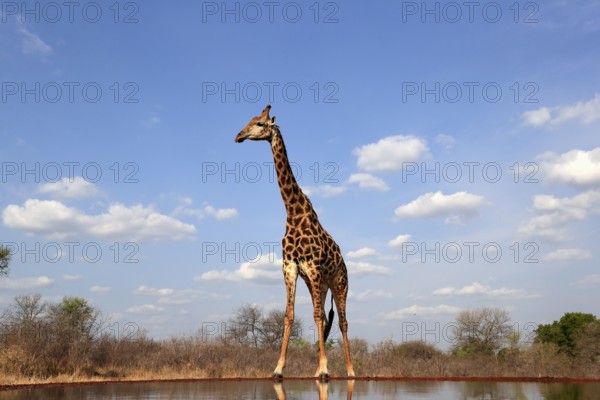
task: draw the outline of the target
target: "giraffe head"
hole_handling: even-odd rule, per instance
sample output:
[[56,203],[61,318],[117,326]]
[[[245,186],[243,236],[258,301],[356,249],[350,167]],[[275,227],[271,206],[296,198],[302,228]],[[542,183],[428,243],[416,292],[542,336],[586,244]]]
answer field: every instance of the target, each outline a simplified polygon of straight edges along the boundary
[[234,141],[240,143],[247,139],[254,140],[265,140],[270,141],[273,133],[273,126],[275,126],[275,116],[269,118],[269,113],[271,106],[267,105],[260,116],[254,117],[250,121],[238,134]]

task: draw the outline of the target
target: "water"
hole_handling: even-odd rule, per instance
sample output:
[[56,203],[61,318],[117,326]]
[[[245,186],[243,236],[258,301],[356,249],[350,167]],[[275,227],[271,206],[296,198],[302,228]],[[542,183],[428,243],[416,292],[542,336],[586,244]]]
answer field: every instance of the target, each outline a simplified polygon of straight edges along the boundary
[[352,399],[356,400],[385,399],[421,400],[426,399],[499,400],[572,400],[600,399],[600,383],[509,383],[487,382],[375,381],[332,381],[328,383],[313,381],[286,381],[280,384],[265,380],[263,381],[185,382],[101,384],[79,386],[53,387],[0,392],[0,400],[47,400],[68,399],[95,400],[100,399],[123,400],[137,400],[238,399],[284,399],[291,400],[316,399],[323,400]]

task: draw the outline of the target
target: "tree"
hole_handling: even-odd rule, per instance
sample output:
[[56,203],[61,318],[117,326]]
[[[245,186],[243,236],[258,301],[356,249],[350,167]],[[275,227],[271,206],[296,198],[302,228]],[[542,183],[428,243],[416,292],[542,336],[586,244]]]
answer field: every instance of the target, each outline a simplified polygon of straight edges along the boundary
[[577,354],[580,358],[585,359],[593,363],[600,363],[600,319],[586,325],[576,339],[575,347]]
[[[271,310],[262,320],[262,329],[261,346],[263,347],[276,349],[281,347],[284,331],[285,311],[281,310]],[[301,339],[301,330],[302,332],[301,321],[296,317],[291,328],[290,340]]]
[[593,314],[589,314],[578,312],[571,312],[563,315],[559,321],[555,321],[551,324],[540,324],[536,330],[536,342],[545,343],[553,343],[557,345],[560,352],[564,352],[572,357],[577,355],[576,343],[578,338],[585,330],[588,325],[598,321],[598,320]]
[[456,325],[453,329],[455,339],[454,352],[458,354],[467,355],[475,353],[492,354],[497,354],[505,345],[509,340],[514,331],[510,323],[510,318],[509,313],[505,310],[497,308],[482,308],[473,310],[465,310],[460,312],[455,320]]
[[248,304],[238,308],[235,312],[233,316],[229,321],[226,334],[228,338],[232,339],[242,345],[248,345],[257,348],[259,347],[259,338],[261,335],[261,328],[262,312],[259,307],[255,305]]
[[40,320],[44,313],[47,307],[46,303],[42,302],[40,294],[29,294],[27,295],[21,295],[14,298],[15,303],[12,308],[12,317],[16,323],[25,324],[32,324]]
[[[258,348],[276,348],[280,347],[283,337],[285,311],[277,310],[273,310],[264,316],[261,309],[256,305],[252,305],[248,304],[240,307],[235,312],[233,316],[229,321],[227,330],[226,337],[240,344]],[[301,338],[302,324],[300,320],[296,318],[293,323],[290,338],[292,340]]]
[[0,276],[4,276],[8,275],[9,265],[11,256],[10,249],[0,246]]

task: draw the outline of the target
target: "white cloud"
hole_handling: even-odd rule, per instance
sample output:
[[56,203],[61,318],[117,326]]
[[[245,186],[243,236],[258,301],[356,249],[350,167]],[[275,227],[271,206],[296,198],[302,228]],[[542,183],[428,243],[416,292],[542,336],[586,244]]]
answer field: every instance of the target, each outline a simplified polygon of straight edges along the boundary
[[380,274],[387,274],[390,272],[388,268],[382,266],[376,265],[366,262],[346,261],[348,273],[352,275]]
[[75,177],[71,179],[67,177],[55,183],[48,183],[41,185],[37,192],[41,193],[48,194],[56,198],[67,199],[79,199],[96,196],[101,193],[97,186],[81,177]]
[[172,214],[174,216],[178,216],[183,215],[196,217],[199,220],[210,217],[220,220],[235,218],[239,215],[238,211],[234,208],[224,208],[218,209],[206,203],[202,208],[190,208],[191,204],[191,199],[185,197],[184,202],[185,205],[177,207]]
[[333,197],[342,194],[347,191],[347,187],[343,185],[333,185],[325,184],[318,186],[310,186],[302,187],[302,191],[308,196],[318,196],[326,198]]
[[427,155],[429,150],[425,141],[417,137],[413,136],[396,135],[383,138],[377,142],[364,145],[353,150],[353,154],[358,157],[357,164],[360,169],[371,172],[376,171],[396,171],[402,168],[403,163],[410,162],[415,162],[421,159]]
[[388,320],[395,319],[403,319],[414,316],[421,316],[419,317],[427,316],[443,314],[455,314],[462,310],[457,307],[446,305],[444,304],[433,307],[429,306],[420,306],[415,304],[411,306],[407,307],[388,313],[384,315],[384,319]]
[[538,297],[535,295],[531,295],[520,289],[510,289],[503,287],[498,289],[494,289],[489,286],[475,282],[462,288],[446,287],[432,291],[434,295],[444,296],[455,295],[461,296],[480,295],[495,298],[521,298]]
[[454,145],[456,141],[451,135],[443,134],[437,134],[435,138],[435,142],[441,146],[447,151],[451,149]]
[[81,276],[79,275],[71,275],[65,274],[64,276],[63,274],[63,279],[69,281],[76,281],[81,279]]
[[600,118],[600,93],[596,93],[594,97],[587,101],[580,101],[574,104],[565,106],[558,106],[550,108],[544,107],[523,113],[521,117],[526,125],[537,126],[535,127],[547,125],[554,126],[573,120],[583,125],[588,125]]
[[195,278],[195,280],[210,281],[232,281],[236,282],[243,281],[254,281],[265,284],[271,284],[280,283],[283,278],[281,270],[283,260],[279,258],[273,253],[260,256],[253,260],[242,263],[238,269],[233,271],[229,270],[210,270]]
[[149,128],[159,124],[161,121],[161,119],[160,118],[156,116],[153,116],[143,121],[143,125]]
[[207,292],[196,289],[187,289],[177,290],[166,288],[159,289],[141,285],[133,291],[133,294],[137,295],[158,296],[158,304],[169,305],[178,305],[189,304],[198,299],[211,299],[215,300],[229,298],[231,295],[224,295]]
[[460,223],[478,216],[478,209],[486,204],[485,200],[482,196],[471,194],[467,192],[458,192],[450,195],[446,195],[439,191],[424,194],[407,204],[402,205],[395,210],[396,217],[403,218],[422,218],[446,215],[446,223]]
[[190,304],[191,300],[187,298],[183,298],[179,297],[180,298],[166,297],[162,297],[158,299],[158,303],[160,304],[171,305],[175,305]]
[[522,118],[526,125],[537,126],[541,126],[547,124],[551,120],[550,109],[546,107],[543,107],[536,110],[527,111],[522,114]]
[[566,248],[564,249],[558,249],[554,251],[547,254],[544,258],[544,260],[549,261],[572,261],[587,260],[592,258],[591,252],[583,249],[571,248]]
[[583,285],[600,285],[600,274],[592,274],[577,282],[578,284]]
[[144,304],[146,305],[135,306],[131,307],[126,310],[129,313],[138,314],[157,313],[161,312],[165,309],[164,308],[149,304]]
[[410,241],[412,236],[409,234],[402,234],[397,236],[393,239],[388,242],[388,246],[394,248],[402,248],[403,243]]
[[558,183],[571,184],[577,186],[595,186],[600,185],[600,146],[588,151],[575,149],[562,154],[548,153],[543,154],[537,157],[540,161],[540,172],[550,183]]
[[572,220],[571,216],[558,212],[530,218],[530,220],[524,223],[519,227],[518,232],[523,235],[552,241],[559,242],[570,239],[564,227],[566,223]]
[[133,291],[133,294],[139,295],[162,296],[166,296],[170,295],[174,293],[173,289],[166,288],[160,289],[153,288],[142,285],[137,288]]
[[9,205],[2,211],[3,223],[9,227],[23,230],[29,233],[42,234],[54,239],[63,239],[69,237],[89,236],[103,238],[108,238],[112,240],[123,239],[135,241],[148,240],[169,239],[178,240],[194,236],[196,232],[194,225],[184,223],[172,217],[158,213],[151,207],[146,207],[139,204],[129,207],[118,203],[110,205],[106,213],[95,215],[90,215],[57,201],[28,199],[23,206],[15,205]]
[[38,277],[32,277],[12,279],[13,278],[6,278],[0,279],[0,289],[27,290],[38,288],[46,287],[52,284],[54,280],[46,276],[40,276]]
[[364,190],[368,190],[387,191],[390,189],[383,179],[367,173],[357,173],[350,176],[347,182],[349,184],[358,184],[359,188]]
[[36,34],[27,29],[23,24],[19,24],[17,31],[22,36],[21,47],[23,53],[29,55],[36,55],[45,56],[51,54],[53,50],[52,47],[47,44]]
[[104,287],[98,286],[94,286],[90,288],[90,291],[94,293],[106,293],[110,291],[111,289],[111,287]]
[[584,220],[591,214],[600,214],[600,191],[591,190],[579,194],[570,198],[559,198],[549,195],[540,195],[534,196],[533,203],[535,210],[544,212],[545,214],[531,218],[530,220],[522,224],[519,228],[519,233],[528,236],[559,242],[570,239],[566,229],[567,223],[576,220]]
[[372,248],[364,247],[354,251],[350,251],[347,253],[347,257],[352,258],[363,258],[367,257],[376,256],[378,255],[377,251]]
[[355,293],[350,290],[348,294],[348,298],[359,301],[364,301],[373,299],[384,298],[391,298],[393,297],[392,293],[385,291],[368,289],[359,293]]

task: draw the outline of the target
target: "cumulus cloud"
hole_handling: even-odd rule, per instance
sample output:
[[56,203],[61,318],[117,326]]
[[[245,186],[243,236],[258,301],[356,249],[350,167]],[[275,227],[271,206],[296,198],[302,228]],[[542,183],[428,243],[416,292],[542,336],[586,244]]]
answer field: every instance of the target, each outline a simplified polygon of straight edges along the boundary
[[48,183],[41,185],[38,191],[39,193],[48,194],[55,198],[66,199],[80,199],[90,197],[94,197],[102,193],[95,184],[87,181],[81,177],[75,177],[71,179],[67,177],[55,183]]
[[133,291],[134,294],[139,295],[162,296],[166,296],[170,295],[174,293],[173,289],[166,288],[160,289],[153,288],[142,285],[137,288]]
[[588,151],[575,149],[562,154],[548,153],[538,156],[540,164],[540,172],[545,179],[551,183],[560,183],[569,184],[582,187],[596,186],[600,185],[600,146]]
[[0,289],[27,290],[39,288],[46,287],[52,284],[54,280],[46,276],[40,276],[38,277],[14,278],[6,278],[0,279]]
[[318,196],[326,198],[332,197],[343,194],[348,188],[344,185],[336,185],[325,184],[317,186],[310,186],[302,187],[302,191],[308,196]]
[[242,263],[237,270],[210,270],[195,278],[195,280],[210,281],[231,281],[235,282],[244,281],[252,281],[264,284],[280,284],[283,275],[281,271],[283,260],[279,258],[273,253],[260,256],[253,260]]
[[239,215],[238,211],[234,208],[215,208],[209,204],[205,204],[200,208],[191,208],[192,202],[190,198],[185,198],[185,204],[177,207],[172,214],[172,216],[192,216],[200,220],[201,220],[207,217],[211,217],[220,220],[235,218]]
[[159,313],[163,311],[165,309],[162,307],[157,306],[150,304],[147,304],[143,305],[130,307],[126,310],[128,313],[137,314],[148,314]]
[[388,185],[382,179],[367,173],[357,173],[351,175],[346,182],[335,185],[327,184],[316,186],[307,186],[302,188],[303,192],[308,196],[318,196],[326,198],[337,196],[346,192],[353,185],[357,185],[362,190],[388,191],[389,189]]
[[461,309],[457,307],[452,306],[443,304],[436,306],[420,306],[415,304],[411,306],[407,307],[388,313],[384,315],[384,319],[388,320],[397,319],[405,319],[409,317],[416,316],[421,316],[419,317],[427,316],[443,314],[455,314],[461,311]]
[[90,288],[90,291],[94,293],[106,293],[110,291],[111,289],[111,287],[94,286]]
[[394,248],[402,248],[403,244],[410,241],[412,236],[409,234],[400,234],[393,239],[388,242],[388,246]]
[[352,275],[382,274],[387,274],[391,271],[386,267],[365,262],[347,261],[346,263],[347,265],[348,273]]
[[363,258],[367,257],[376,256],[378,255],[377,251],[372,248],[364,247],[354,251],[350,251],[347,253],[347,257],[352,258]]
[[591,190],[579,194],[569,198],[560,198],[550,195],[538,195],[534,196],[533,203],[534,209],[545,214],[534,217],[522,224],[519,228],[519,233],[528,236],[559,242],[569,239],[566,226],[569,222],[577,220],[583,220],[587,218],[592,214],[600,214],[600,191],[595,190]]
[[522,119],[526,125],[537,126],[543,126],[551,120],[551,116],[550,109],[546,107],[543,107],[536,110],[527,111],[522,114]]
[[69,281],[76,281],[81,279],[81,276],[79,275],[73,275],[65,274],[64,276],[63,274],[63,279]]
[[583,125],[588,125],[600,118],[600,94],[596,93],[593,99],[585,101],[580,101],[571,105],[550,107],[542,107],[538,109],[525,112],[521,116],[524,123],[531,126],[538,127],[547,125],[554,126],[573,120]]
[[167,239],[178,240],[193,237],[197,231],[194,225],[184,223],[172,217],[160,214],[151,207],[147,207],[139,204],[128,207],[122,204],[117,203],[110,205],[106,212],[98,215],[91,215],[57,201],[49,200],[28,199],[23,206],[15,205],[9,205],[3,211],[2,216],[4,224],[9,227],[23,230],[28,233],[42,234],[54,239],[87,236],[100,238],[121,239],[137,241]]
[[168,288],[163,288],[159,289],[141,285],[133,291],[133,294],[138,295],[153,296],[158,297],[158,303],[164,305],[178,305],[189,304],[198,299],[222,299],[230,297],[229,295],[224,295],[207,292],[196,289],[186,289],[176,290]]
[[370,172],[377,171],[396,171],[402,169],[403,163],[410,162],[415,162],[421,159],[427,155],[429,151],[427,144],[424,140],[412,135],[398,135],[382,138],[378,142],[368,144],[358,147],[353,150],[353,154],[357,156],[357,164],[360,169]]
[[600,285],[600,274],[592,274],[577,282],[577,284],[584,285]]
[[423,218],[441,216],[447,216],[445,223],[461,223],[467,220],[475,218],[479,215],[479,208],[487,204],[482,196],[476,195],[466,192],[458,192],[450,195],[446,195],[439,191],[434,193],[432,192],[421,195],[416,199],[409,203],[402,205],[395,210],[395,216],[401,218]]
[[350,291],[348,293],[348,298],[354,300],[359,301],[363,301],[375,299],[388,298],[388,299],[393,297],[392,293],[385,291],[379,290],[368,289],[362,292],[357,293]]
[[351,175],[348,180],[347,184],[358,184],[359,188],[365,190],[375,190],[384,192],[390,189],[383,179],[367,173],[357,173]]
[[494,289],[488,285],[484,285],[476,282],[461,288],[447,287],[441,288],[433,291],[433,295],[444,296],[456,295],[461,296],[478,295],[495,298],[521,298],[536,297],[536,295],[527,294],[525,291],[518,289],[509,289],[505,287]]
[[544,258],[544,260],[549,261],[574,261],[587,260],[592,258],[591,252],[583,249],[571,248],[566,248],[562,249],[558,249],[547,254]]

